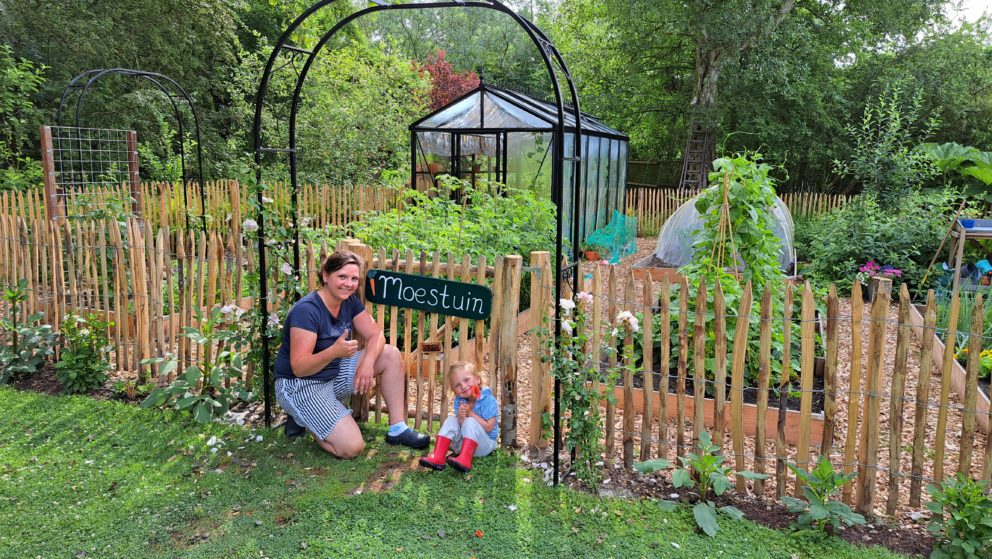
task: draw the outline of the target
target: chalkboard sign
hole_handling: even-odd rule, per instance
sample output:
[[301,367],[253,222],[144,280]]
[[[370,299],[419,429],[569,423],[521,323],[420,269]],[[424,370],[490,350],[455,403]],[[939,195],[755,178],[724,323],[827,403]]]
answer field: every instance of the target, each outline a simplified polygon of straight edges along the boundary
[[414,309],[451,316],[480,320],[488,318],[492,310],[492,291],[484,286],[377,269],[367,271],[365,295],[368,301],[373,303]]

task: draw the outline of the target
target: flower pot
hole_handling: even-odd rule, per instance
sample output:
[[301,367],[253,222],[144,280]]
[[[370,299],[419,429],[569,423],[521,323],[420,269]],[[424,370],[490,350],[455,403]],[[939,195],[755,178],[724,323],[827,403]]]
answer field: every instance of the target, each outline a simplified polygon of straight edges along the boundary
[[975,224],[975,220],[973,219],[959,219],[960,223],[964,228],[969,229],[973,228]]

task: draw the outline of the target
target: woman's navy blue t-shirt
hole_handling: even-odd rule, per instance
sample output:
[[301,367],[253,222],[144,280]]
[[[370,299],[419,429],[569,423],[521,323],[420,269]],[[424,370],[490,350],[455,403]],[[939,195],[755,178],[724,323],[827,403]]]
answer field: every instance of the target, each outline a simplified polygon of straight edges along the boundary
[[[338,318],[332,315],[316,291],[301,298],[291,309],[285,322],[281,346],[275,364],[276,378],[297,378],[293,373],[290,362],[290,329],[294,327],[317,333],[317,339],[313,353],[318,353],[334,344],[345,331],[353,329],[353,318],[365,310],[363,303],[355,294],[351,296],[341,304]],[[340,371],[340,359],[334,359],[319,372],[305,378],[328,381],[334,379]]]

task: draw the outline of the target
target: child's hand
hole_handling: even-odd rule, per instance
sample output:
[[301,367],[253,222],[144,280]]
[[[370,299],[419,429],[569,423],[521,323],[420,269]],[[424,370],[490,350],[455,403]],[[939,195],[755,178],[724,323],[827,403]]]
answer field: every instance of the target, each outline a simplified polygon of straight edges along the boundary
[[458,416],[461,419],[465,419],[467,416],[469,409],[469,405],[465,403],[461,403],[459,407]]

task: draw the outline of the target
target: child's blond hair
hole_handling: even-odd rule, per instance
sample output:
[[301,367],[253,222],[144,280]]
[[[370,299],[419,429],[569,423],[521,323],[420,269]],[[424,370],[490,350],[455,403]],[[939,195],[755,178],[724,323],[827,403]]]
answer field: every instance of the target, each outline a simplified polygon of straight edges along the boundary
[[459,372],[464,371],[474,376],[480,385],[482,384],[482,377],[476,369],[473,363],[464,361],[458,361],[451,364],[448,371],[447,380],[449,385],[454,391],[454,386],[452,382],[452,376]]

